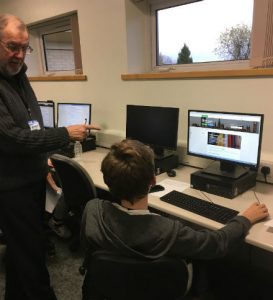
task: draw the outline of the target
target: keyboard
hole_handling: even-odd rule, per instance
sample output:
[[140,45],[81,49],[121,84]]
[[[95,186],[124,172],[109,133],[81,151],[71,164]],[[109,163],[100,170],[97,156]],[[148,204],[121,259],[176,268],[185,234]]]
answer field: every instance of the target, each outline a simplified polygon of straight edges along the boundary
[[236,216],[239,212],[235,210],[204,200],[173,190],[167,194],[166,194],[160,198],[163,201],[189,211],[220,223],[225,224],[231,219]]

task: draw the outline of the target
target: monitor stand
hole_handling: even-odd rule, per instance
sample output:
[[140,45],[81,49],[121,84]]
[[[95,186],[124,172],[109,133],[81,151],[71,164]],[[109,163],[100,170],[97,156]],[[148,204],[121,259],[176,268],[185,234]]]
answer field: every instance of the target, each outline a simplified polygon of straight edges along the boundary
[[202,170],[203,173],[215,175],[223,177],[226,177],[235,179],[239,178],[249,172],[249,169],[241,166],[230,163],[223,161],[219,161],[221,162],[215,162],[210,165]]

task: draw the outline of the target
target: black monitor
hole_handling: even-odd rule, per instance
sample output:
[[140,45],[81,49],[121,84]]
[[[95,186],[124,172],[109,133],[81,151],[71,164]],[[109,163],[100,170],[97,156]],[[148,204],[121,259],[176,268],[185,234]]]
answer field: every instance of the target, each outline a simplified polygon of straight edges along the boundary
[[263,114],[242,113],[214,111],[188,110],[188,135],[187,152],[190,155],[212,159],[217,161],[203,170],[206,173],[234,178],[240,177],[250,170],[257,170],[259,165],[262,137],[263,122],[264,118]]
[[57,106],[57,116],[58,114],[57,122],[57,126],[60,127],[66,127],[71,125],[80,124],[91,124],[91,104],[83,103],[58,103]]
[[45,128],[54,128],[55,126],[55,105],[53,101],[52,100],[48,100],[46,101],[38,101],[39,106],[41,111],[44,127]]
[[173,151],[177,149],[178,124],[179,118],[179,108],[167,107],[146,106],[136,105],[127,105],[126,132],[126,137],[138,140],[152,147],[154,151],[157,156],[166,156],[168,151],[163,150],[171,150]]

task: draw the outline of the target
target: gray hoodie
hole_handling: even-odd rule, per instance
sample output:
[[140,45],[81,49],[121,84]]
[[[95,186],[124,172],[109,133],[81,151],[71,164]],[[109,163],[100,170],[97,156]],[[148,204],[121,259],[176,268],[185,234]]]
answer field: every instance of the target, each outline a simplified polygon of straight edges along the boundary
[[83,215],[82,232],[83,241],[90,252],[101,249],[117,252],[127,256],[141,257],[153,259],[166,255],[184,258],[189,258],[210,259],[224,256],[232,246],[237,244],[243,241],[251,225],[247,218],[241,216],[237,216],[230,221],[227,225],[218,230],[195,230],[179,221],[167,218],[153,213],[139,214],[132,214],[128,211],[117,206],[108,201],[99,199],[95,199],[88,202]]

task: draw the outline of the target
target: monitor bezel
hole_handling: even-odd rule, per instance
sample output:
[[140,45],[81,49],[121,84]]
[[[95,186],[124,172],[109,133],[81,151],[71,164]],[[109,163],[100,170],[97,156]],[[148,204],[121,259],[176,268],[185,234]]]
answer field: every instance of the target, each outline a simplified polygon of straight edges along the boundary
[[[56,119],[55,102],[52,100],[39,100],[37,101],[41,111],[41,106],[51,106],[53,109],[53,127],[49,127],[45,126],[44,121],[43,119],[43,125],[45,129],[55,128],[56,126]],[[42,115],[42,110],[41,113]]]
[[[91,124],[91,118],[92,104],[90,103],[83,103],[71,102],[73,103],[67,102],[58,102],[57,105],[57,127],[59,127],[59,106],[63,105],[78,106],[88,106],[89,108],[89,123],[88,121],[85,123],[84,119],[83,122],[80,124]],[[63,127],[62,125],[61,127]]]
[[152,148],[154,149],[156,155],[160,156],[164,156],[164,153],[161,151],[165,149],[165,150],[176,151],[178,146],[178,140],[179,120],[179,111],[180,111],[178,107],[162,106],[143,105],[127,104],[126,107],[126,138],[131,138],[128,134],[127,128],[128,116],[128,108],[131,107],[135,107],[151,109],[163,109],[161,110],[167,109],[171,109],[175,111],[176,111],[176,131],[175,142],[172,146],[168,145],[162,145],[145,142],[141,141],[145,144],[148,145]]
[[[222,163],[234,164],[235,165],[249,168],[250,170],[257,171],[259,167],[260,163],[261,152],[262,144],[263,129],[264,119],[264,114],[260,113],[249,113],[241,112],[223,111],[217,110],[219,111],[207,110],[189,109],[188,112],[187,136],[187,154],[193,156],[208,159]],[[256,163],[254,164],[233,160],[224,159],[203,154],[191,152],[189,149],[189,141],[190,119],[190,113],[192,112],[205,113],[203,114],[210,113],[231,115],[246,116],[256,116],[261,118],[259,135],[259,139],[257,153]]]

